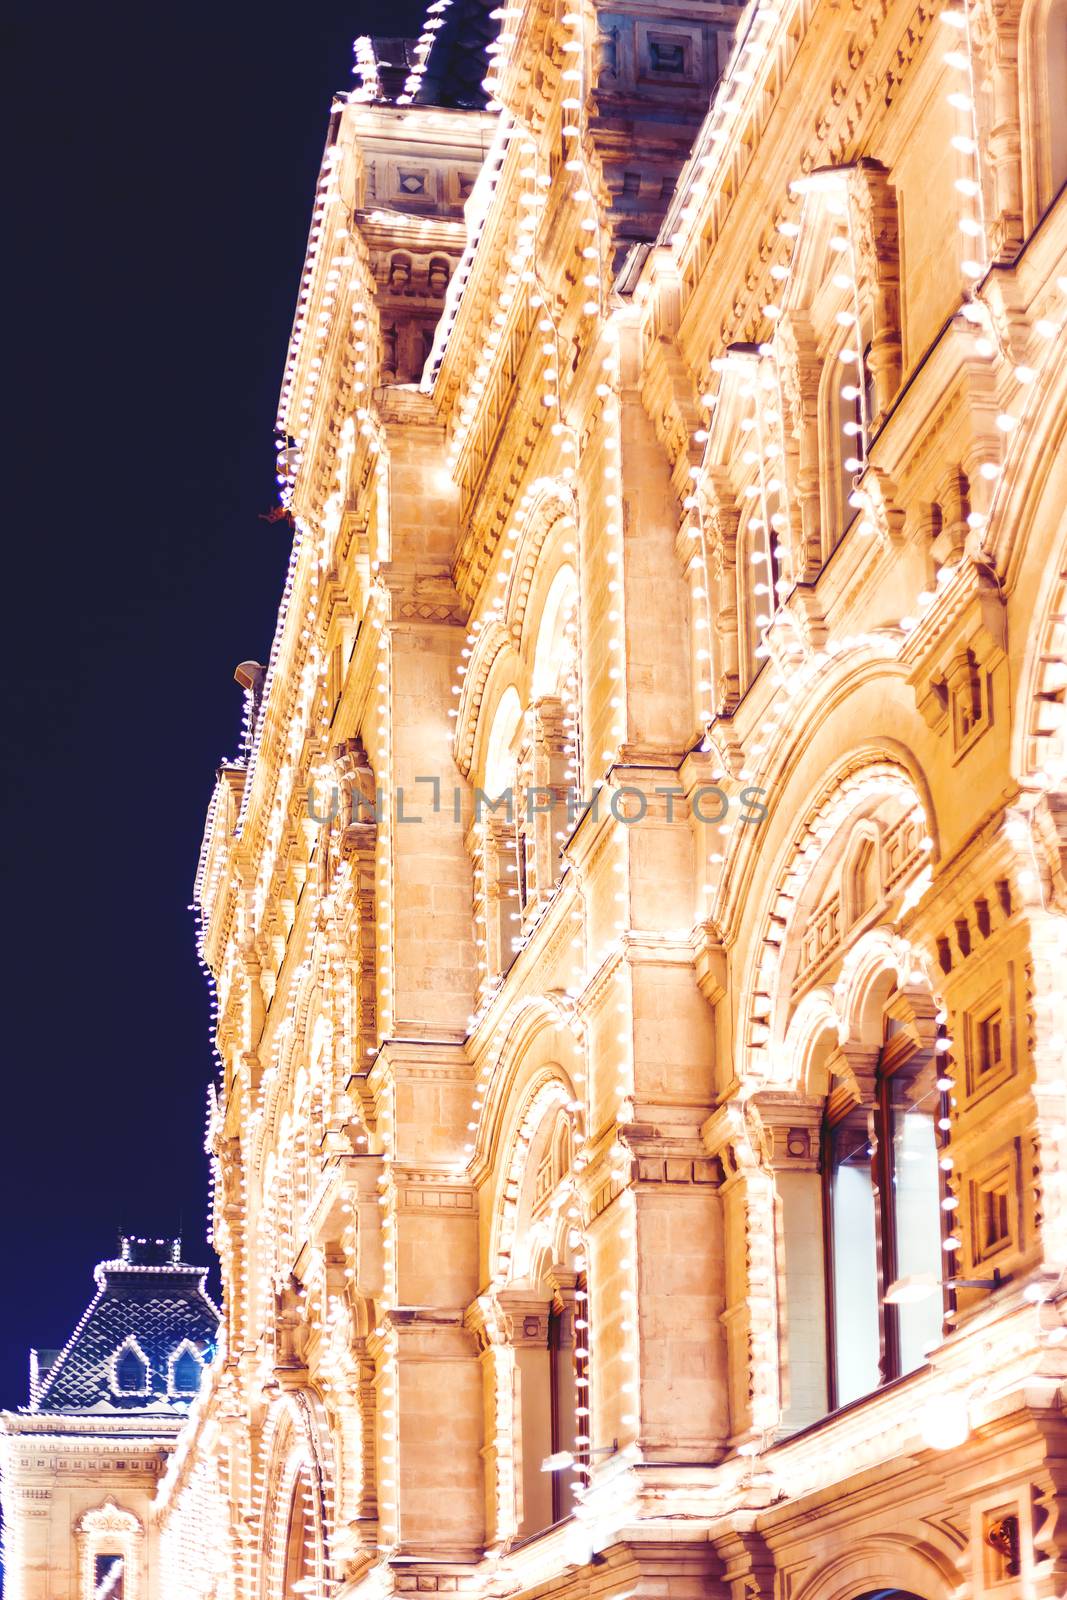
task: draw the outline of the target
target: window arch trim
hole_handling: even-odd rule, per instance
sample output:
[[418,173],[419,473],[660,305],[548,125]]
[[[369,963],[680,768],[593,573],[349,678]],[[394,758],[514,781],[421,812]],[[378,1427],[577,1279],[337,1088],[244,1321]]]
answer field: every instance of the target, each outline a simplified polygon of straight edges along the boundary
[[[136,1336],[131,1334],[116,1348],[109,1360],[108,1367],[109,1384],[114,1394],[121,1397],[146,1396],[151,1395],[152,1373],[151,1364]],[[140,1364],[143,1376],[141,1384],[137,1387],[127,1387],[119,1384],[119,1365],[127,1355],[133,1355]]]

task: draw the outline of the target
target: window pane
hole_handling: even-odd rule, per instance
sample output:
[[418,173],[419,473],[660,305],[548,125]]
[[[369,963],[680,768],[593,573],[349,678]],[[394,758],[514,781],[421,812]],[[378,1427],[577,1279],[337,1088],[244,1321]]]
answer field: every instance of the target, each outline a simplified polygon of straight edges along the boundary
[[124,1564],[122,1556],[116,1553],[105,1553],[96,1555],[94,1562],[94,1600],[123,1600],[124,1590]]
[[880,1337],[874,1191],[865,1112],[857,1110],[832,1130],[830,1142],[830,1194],[832,1245],[835,1388],[835,1405],[841,1406],[880,1387]]
[[[936,1125],[938,1100],[932,1063],[916,1074],[898,1070],[889,1081],[893,1205],[897,1278],[916,1276],[940,1280],[942,1273],[941,1220]],[[897,1306],[901,1374],[911,1371],[924,1363],[928,1349],[941,1341],[943,1306],[940,1291],[924,1299]]]

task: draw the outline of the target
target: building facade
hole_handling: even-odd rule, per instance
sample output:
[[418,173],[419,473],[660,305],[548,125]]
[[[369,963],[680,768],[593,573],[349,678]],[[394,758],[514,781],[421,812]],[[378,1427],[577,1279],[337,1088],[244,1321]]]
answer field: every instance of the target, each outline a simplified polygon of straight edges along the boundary
[[1067,8],[1058,0],[662,0],[434,0],[420,41],[357,41],[358,89],[333,104],[279,412],[279,478],[295,541],[269,663],[245,663],[248,743],[218,775],[195,888],[203,959],[217,992],[220,1071],[209,1132],[226,1309],[221,1346],[158,1495],[164,1600],[451,1595],[579,1600],[1052,1600],[1067,1593],[1067,1072],[1067,660],[1067,210]]
[[10,1600],[148,1600],[159,1593],[157,1536],[153,1508],[159,1481],[207,1366],[214,1358],[219,1314],[204,1289],[206,1270],[181,1261],[181,1241],[123,1237],[119,1257],[98,1263],[94,1273],[97,1292],[63,1350],[31,1351],[29,1406],[0,1414],[0,1493],[3,1509],[4,1594]]

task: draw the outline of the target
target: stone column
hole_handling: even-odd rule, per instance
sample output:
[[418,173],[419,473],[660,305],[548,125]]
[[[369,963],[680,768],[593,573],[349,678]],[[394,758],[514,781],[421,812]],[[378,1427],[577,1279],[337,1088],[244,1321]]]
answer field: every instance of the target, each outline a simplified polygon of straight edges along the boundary
[[776,1236],[779,1246],[779,1350],[782,1375],[782,1430],[788,1434],[822,1418],[828,1410],[825,1248],[820,1146],[825,1100],[765,1090],[752,1098],[769,1139],[776,1194]]
[[742,1103],[733,1101],[725,1103],[705,1123],[702,1132],[706,1149],[722,1161],[726,1276],[723,1321],[727,1338],[731,1444],[766,1443],[781,1424],[781,1399],[779,1386],[777,1266],[775,1256],[775,1188],[757,1123],[747,1117]]
[[515,1535],[518,1529],[518,1485],[516,1469],[515,1438],[517,1394],[515,1351],[509,1340],[508,1323],[501,1301],[496,1295],[480,1295],[468,1310],[465,1321],[476,1337],[482,1371],[484,1442],[481,1454],[484,1467],[486,1535],[487,1546],[498,1546]]
[[873,415],[867,419],[869,431],[874,429],[886,415],[900,387],[902,372],[900,287],[899,225],[896,195],[884,167],[865,158],[848,172],[848,197],[855,248],[860,304],[869,322],[871,342],[868,364],[875,385]]
[[514,1381],[514,1405],[512,1427],[512,1469],[516,1492],[516,1525],[519,1535],[535,1533],[553,1522],[551,1476],[541,1470],[543,1460],[552,1453],[551,1382],[548,1330],[550,1305],[544,1297],[517,1290],[506,1290],[496,1297],[505,1315]]
[[533,737],[529,765],[532,794],[522,820],[525,825],[529,866],[527,908],[536,906],[552,892],[561,871],[560,850],[567,833],[567,779],[565,775],[569,762],[562,701],[556,696],[544,696],[532,706]]
[[516,940],[520,937],[522,915],[519,891],[516,853],[517,839],[515,823],[491,813],[482,822],[482,860],[484,879],[487,978],[491,982],[509,969],[514,959]]
[[462,1313],[420,1307],[392,1310],[387,1320],[395,1342],[397,1452],[395,1478],[398,1553],[441,1564],[474,1562],[480,1553],[485,1539],[483,1444],[483,1424],[480,1397],[482,1379],[474,1338],[463,1324]]
[[377,943],[375,874],[378,836],[378,825],[367,808],[375,803],[375,781],[361,741],[349,741],[346,760],[342,767],[350,800],[349,818],[340,836],[339,849],[342,857],[349,865],[350,928],[355,948],[347,952],[348,969],[355,982],[355,1018],[354,1065],[358,1072],[364,1071],[377,1049]]
[[[705,575],[708,597],[705,603],[710,616],[712,660],[710,664],[713,697],[712,708],[716,715],[733,714],[741,693],[737,553],[739,515],[726,472],[709,470],[701,486],[705,507],[702,518],[705,531],[707,571]],[[695,626],[698,603],[694,601],[693,612]]]
[[976,77],[988,85],[990,118],[988,126],[979,133],[980,140],[985,133],[985,145],[980,158],[988,179],[987,226],[991,259],[1003,262],[1012,260],[1022,245],[1024,235],[1022,189],[1022,150],[1018,54],[1022,11],[1022,0],[978,0],[972,11]]
[[472,893],[470,862],[463,845],[468,812],[464,782],[452,758],[450,713],[467,615],[449,573],[457,535],[458,503],[444,467],[444,440],[429,397],[394,388],[381,400],[389,473],[388,558],[379,561],[378,584],[387,608],[378,682],[378,741],[373,750],[379,787],[384,787],[389,854],[378,842],[378,923],[386,916],[382,880],[386,878],[391,897],[387,938],[379,937],[379,990],[384,990],[382,971],[391,975],[391,1030],[396,1036],[462,1038],[472,1006],[475,978],[471,915]]
[[822,566],[821,497],[818,415],[821,366],[816,341],[809,317],[803,312],[788,312],[776,325],[775,346],[783,404],[783,437],[786,449],[785,469],[792,514],[787,546],[790,575],[797,582],[811,582]]

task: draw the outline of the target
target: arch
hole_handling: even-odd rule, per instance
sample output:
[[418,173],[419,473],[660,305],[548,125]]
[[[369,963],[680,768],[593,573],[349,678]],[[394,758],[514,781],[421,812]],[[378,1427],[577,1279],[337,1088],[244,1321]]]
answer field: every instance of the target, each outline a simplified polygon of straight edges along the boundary
[[321,1007],[324,971],[327,953],[325,940],[316,936],[290,998],[286,1014],[279,1025],[275,1062],[264,1074],[261,1083],[261,1113],[254,1123],[249,1173],[262,1178],[267,1157],[281,1144],[280,1129],[283,1119],[295,1104],[295,1096],[288,1096],[293,1060],[301,1058],[309,1029],[309,1023],[313,1025],[316,1003]]
[[574,650],[568,643],[568,631],[578,599],[578,585],[576,571],[569,561],[565,561],[556,569],[540,615],[539,625],[533,647],[531,694],[534,699],[559,693],[561,681]]
[[[530,637],[529,620],[539,616],[543,609],[537,599],[544,581],[558,565],[556,547],[567,544],[577,525],[578,506],[575,494],[569,487],[553,479],[536,480],[518,507],[513,560],[505,595],[505,613],[517,636],[525,641]],[[574,551],[560,550],[559,559],[573,555]],[[523,653],[529,658],[529,645],[524,642]]]
[[536,1248],[545,1242],[544,1229],[531,1228],[534,1171],[543,1146],[554,1125],[553,1111],[574,1105],[574,1088],[557,1063],[546,1063],[536,1070],[521,1100],[504,1146],[506,1156],[500,1168],[491,1211],[490,1260],[497,1283],[531,1278]]
[[1022,781],[1035,780],[1043,786],[1062,787],[1067,779],[1067,541],[1065,537],[1063,550],[1052,566],[1047,587],[1052,589],[1034,632],[1034,646],[1019,701],[1016,726],[1017,772]]
[[825,819],[811,815],[816,799],[861,769],[884,762],[896,768],[914,792],[930,841],[930,859],[939,858],[939,829],[931,791],[920,754],[933,744],[930,731],[917,712],[914,694],[896,657],[897,641],[874,634],[842,641],[840,648],[811,653],[798,668],[791,669],[790,690],[804,690],[804,719],[792,715],[793,692],[784,695],[785,712],[760,729],[766,746],[744,769],[744,778],[765,796],[766,816],[759,826],[736,827],[728,839],[721,869],[708,871],[715,881],[709,912],[729,942],[750,926],[752,905],[767,903],[783,859],[799,844],[808,845]]
[[[1058,520],[1049,526],[1050,537],[1028,537],[1020,542],[1021,554],[1017,588],[1011,599],[1011,614],[1019,619],[1018,630],[1026,642],[1019,673],[1012,732],[1012,768],[1019,782],[1061,788],[1067,779],[1067,534],[1067,417],[1048,453],[1059,458],[1056,470],[1043,478],[1041,495],[1017,506],[1010,498],[1005,505],[1005,517],[1012,511],[1027,519],[1022,530],[1042,529],[1051,517]],[[991,522],[991,537],[997,538],[997,530]],[[1067,406],[1067,384],[1062,398]]]
[[117,1505],[109,1495],[101,1505],[85,1510],[75,1526],[75,1539],[78,1550],[79,1600],[92,1600],[101,1593],[126,1600],[138,1600],[142,1589],[141,1556],[144,1532],[141,1522],[133,1512]]
[[[866,375],[865,353],[869,346],[867,331],[863,332],[862,349],[854,350],[854,337],[847,331],[836,335],[825,351],[819,381],[817,405],[819,434],[820,478],[822,489],[821,523],[824,530],[822,557],[826,560],[840,542],[858,515],[858,507],[852,502],[859,468],[852,464],[860,460],[865,449],[863,435],[865,413],[857,374]],[[860,365],[848,364],[845,358],[850,353],[859,355]],[[849,448],[854,437],[858,442],[856,448]],[[862,387],[867,392],[866,376]]]
[[865,818],[854,829],[845,847],[842,874],[842,898],[846,924],[850,929],[877,905],[881,891],[880,839],[877,830]]
[[1007,595],[1008,641],[1016,690],[1012,713],[1012,770],[1019,782],[1030,783],[1048,759],[1043,710],[1062,690],[1062,682],[1047,669],[1063,652],[1063,637],[1057,638],[1055,621],[1065,600],[1064,585],[1067,580],[1067,363],[1056,359],[1059,341],[1050,340],[1046,361],[1031,385],[1026,411],[1011,435],[982,540],[982,553],[1001,577]]
[[820,1095],[826,1093],[826,1081],[818,1048],[823,1036],[832,1033],[836,1042],[845,1042],[850,1036],[872,1031],[872,1015],[891,988],[908,989],[923,985],[935,990],[929,960],[925,953],[889,928],[877,927],[864,934],[843,958],[841,971],[832,988],[821,987],[807,993],[794,1012],[783,1040],[782,1053],[786,1066],[782,1076],[804,1095]]
[[523,997],[513,1004],[500,1024],[478,1078],[485,1091],[475,1141],[474,1165],[485,1172],[498,1171],[517,1103],[523,1100],[532,1079],[545,1064],[557,1067],[571,1088],[572,1096],[584,1081],[585,1069],[580,1052],[581,1027],[570,999],[558,990]]
[[171,1353],[168,1359],[167,1378],[168,1393],[172,1395],[192,1395],[198,1392],[204,1371],[205,1364],[199,1350],[191,1340],[185,1338]]
[[522,721],[522,707],[518,691],[512,683],[504,689],[497,705],[489,728],[482,768],[482,786],[487,794],[494,799],[501,795],[514,784],[515,766],[515,743]]
[[813,1098],[824,1098],[827,1091],[828,1079],[824,1058],[840,1040],[841,1018],[834,1001],[833,992],[824,986],[809,991],[802,999],[791,1020],[785,1041],[785,1053],[797,1063],[795,1078],[797,1088],[801,1095]]
[[[788,1126],[793,1114],[811,1131],[795,1152],[783,1147],[774,1158],[774,1183],[779,1206],[786,1320],[778,1331],[792,1348],[791,1325],[804,1328],[794,1385],[793,1353],[788,1359],[790,1405],[782,1421],[792,1430],[921,1366],[931,1345],[940,1341],[942,1305],[932,1299],[902,1306],[882,1300],[882,1286],[902,1277],[941,1277],[941,1192],[933,1056],[937,1004],[926,958],[891,928],[875,927],[862,934],[847,952],[834,985],[809,992],[796,1009],[783,1046],[784,1076],[800,1095],[771,1093],[767,1105],[778,1126]],[[816,1164],[796,1166],[788,1159],[794,1152]],[[811,1238],[821,1240],[821,1251],[813,1257]]]
[[463,653],[466,664],[459,690],[454,747],[455,760],[465,777],[479,769],[478,750],[484,750],[487,737],[486,712],[492,713],[507,684],[514,684],[524,706],[530,702],[537,642],[558,570],[570,565],[577,585],[576,497],[571,489],[553,479],[539,479],[527,490],[515,512],[515,523],[506,536],[503,559],[506,582],[493,610],[482,621],[472,624]]
[[[489,1186],[483,1213],[488,1220],[483,1236],[483,1280],[498,1286],[531,1269],[532,1254],[517,1267],[514,1255],[523,1212],[527,1210],[524,1188],[531,1144],[553,1107],[565,1113],[570,1124],[572,1161],[576,1168],[585,1162],[578,1145],[582,1113],[581,1090],[586,1077],[572,1004],[558,992],[524,998],[512,1008],[499,1030],[490,1055],[482,1067],[478,1084],[486,1099],[480,1114],[471,1161],[478,1181]],[[548,1127],[549,1137],[558,1131],[554,1118]]]
[[[760,670],[769,651],[763,639],[777,608],[778,562],[773,553],[778,544],[772,519],[778,515],[779,495],[767,497],[766,508],[760,500],[751,516],[741,515],[737,541],[736,566],[742,684],[750,684]],[[766,520],[761,513],[767,509]]]
[[303,1470],[299,1470],[294,1478],[291,1490],[282,1558],[281,1593],[285,1600],[298,1596],[315,1587],[315,1564],[312,1552],[314,1544],[314,1520],[310,1476]]
[[469,777],[474,766],[476,745],[486,738],[482,709],[487,697],[489,681],[498,670],[497,663],[501,656],[505,656],[505,681],[515,681],[518,669],[517,657],[511,632],[498,618],[493,618],[483,627],[475,626],[468,638],[467,666],[460,689],[455,740],[455,753],[457,764],[464,775]]
[[888,927],[877,927],[865,934],[846,953],[833,991],[841,1019],[842,1036],[871,1032],[885,999],[892,988],[908,989],[924,985],[934,987],[929,961],[925,953]]
[[[263,1592],[282,1596],[284,1600],[299,1600],[300,1593],[320,1593],[333,1578],[330,1508],[336,1476],[332,1441],[321,1401],[312,1389],[291,1389],[271,1408],[262,1439],[263,1491],[260,1561]],[[294,1514],[300,1526],[299,1575],[292,1577],[296,1547],[293,1534]],[[305,1591],[292,1588],[292,1582],[308,1581],[313,1587]]]
[[114,1394],[121,1396],[148,1396],[151,1392],[151,1365],[137,1338],[131,1334],[113,1352],[108,1364],[109,1384]]
[[858,1546],[836,1554],[818,1568],[809,1580],[797,1587],[796,1600],[868,1600],[869,1596],[887,1595],[893,1600],[915,1596],[925,1600],[954,1600],[963,1578],[949,1549],[940,1549],[930,1541],[913,1539],[904,1534],[885,1533],[867,1538]]
[[[501,1347],[494,1369],[495,1392],[488,1402],[486,1427],[501,1439],[504,1467],[498,1462],[493,1498],[496,1538],[533,1535],[568,1513],[578,1480],[569,1474],[588,1471],[590,1438],[589,1295],[583,1209],[574,1176],[587,1159],[577,1143],[582,1112],[575,1085],[585,1078],[571,1008],[561,995],[541,995],[516,1006],[493,1042],[491,1061],[485,1064],[487,1102],[478,1132],[477,1180],[485,1186],[482,1281],[489,1287],[484,1301],[499,1319]],[[558,1454],[570,1464],[546,1476],[540,1462]]]
[[[866,962],[874,948],[902,964],[921,960],[903,940],[899,950],[889,934],[848,944],[849,929],[837,927],[836,936],[820,951],[818,922],[814,929],[814,944],[789,939],[789,930],[824,906],[828,872],[838,864],[853,830],[846,826],[864,808],[875,815],[889,803],[897,814],[891,830],[896,834],[910,826],[902,841],[905,864],[892,884],[895,890],[922,873],[928,855],[925,811],[911,774],[902,763],[878,749],[847,757],[800,813],[802,820],[782,847],[769,881],[758,935],[749,953],[741,997],[738,1051],[749,1076],[785,1085],[798,1086],[804,1074],[804,1047],[809,1038],[807,1017],[798,1033],[792,1033],[792,1010],[802,996],[793,994],[808,961],[815,976],[837,959],[844,964],[833,988],[836,1009],[843,985],[863,985]],[[837,1009],[840,1024],[847,1027],[846,1012]],[[852,994],[845,1006],[858,1003]]]

